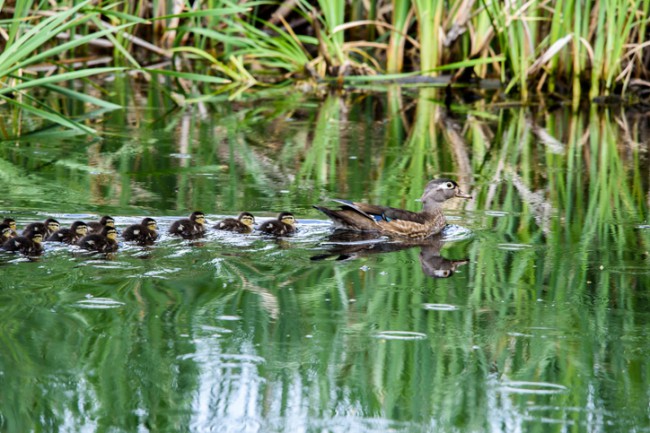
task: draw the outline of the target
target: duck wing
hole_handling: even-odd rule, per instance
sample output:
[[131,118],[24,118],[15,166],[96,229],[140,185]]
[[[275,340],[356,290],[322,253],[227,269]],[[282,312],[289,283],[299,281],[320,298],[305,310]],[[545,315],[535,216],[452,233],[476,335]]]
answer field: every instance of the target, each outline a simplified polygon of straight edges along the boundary
[[361,210],[354,206],[345,204],[338,209],[330,209],[325,207],[313,205],[315,206],[312,206],[322,212],[332,220],[335,228],[347,230],[368,231],[381,231],[374,217]]
[[424,214],[421,222],[405,220],[395,219],[388,221],[379,221],[378,223],[383,233],[389,234],[412,239],[423,239],[439,233],[446,225],[445,216],[441,213],[435,214]]
[[402,209],[363,203],[337,199],[332,200],[342,205],[341,209],[353,209],[369,218],[371,218],[378,222],[381,221],[389,222],[395,220],[411,221],[422,224],[426,222],[426,215],[419,212],[414,212]]

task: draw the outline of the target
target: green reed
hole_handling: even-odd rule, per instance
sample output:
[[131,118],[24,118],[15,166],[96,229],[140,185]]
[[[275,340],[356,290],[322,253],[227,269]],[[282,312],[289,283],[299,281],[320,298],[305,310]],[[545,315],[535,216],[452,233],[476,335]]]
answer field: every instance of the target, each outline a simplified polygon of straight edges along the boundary
[[[178,105],[198,103],[224,91],[235,99],[250,88],[297,83],[308,88],[317,88],[323,79],[335,78],[332,85],[359,84],[359,77],[395,73],[430,75],[443,73],[440,67],[453,65],[450,77],[459,69],[472,71],[482,78],[498,77],[509,94],[528,101],[544,90],[568,95],[563,89],[571,89],[574,108],[583,98],[627,92],[632,79],[648,79],[642,57],[648,29],[646,17],[650,12],[649,0],[617,0],[559,1],[554,3],[513,1],[454,2],[447,7],[441,2],[383,1],[366,9],[365,5],[352,6],[343,1],[295,2],[286,12],[271,3],[255,1],[240,3],[223,0],[212,0],[199,5],[156,2],[150,4],[65,3],[54,8],[48,3],[21,2],[5,11],[1,25],[7,36],[0,74],[2,100],[65,127],[91,134],[93,128],[58,114],[52,107],[42,106],[30,93],[48,86],[122,71],[113,67],[127,68],[156,80],[163,76],[174,78],[170,91]],[[115,108],[87,95],[75,94],[76,99],[107,109]],[[109,58],[101,57],[95,46],[114,49]],[[40,62],[50,70],[46,75],[34,66]],[[66,43],[54,44],[58,37],[68,38]],[[101,67],[88,66],[95,61],[109,66]],[[303,23],[294,29],[291,22]],[[20,98],[7,98],[17,92]]]

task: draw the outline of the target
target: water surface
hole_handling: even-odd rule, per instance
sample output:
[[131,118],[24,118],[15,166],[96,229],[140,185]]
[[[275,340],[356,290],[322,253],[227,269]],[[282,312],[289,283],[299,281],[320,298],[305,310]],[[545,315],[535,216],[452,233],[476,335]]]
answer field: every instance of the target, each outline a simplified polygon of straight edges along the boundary
[[[178,109],[154,86],[143,91],[126,85],[113,97],[129,109],[103,114],[92,125],[102,131],[99,138],[80,137],[54,130],[38,130],[22,139],[0,142],[0,212],[25,224],[52,215],[64,223],[113,214],[120,230],[148,215],[157,219],[163,231],[173,220],[200,208],[212,222],[248,209],[261,221],[289,208],[301,222],[299,234],[283,239],[212,232],[202,241],[190,242],[163,236],[152,249],[121,243],[119,253],[108,259],[49,244],[37,262],[3,253],[0,258],[0,386],[0,423],[3,431],[386,432],[649,431],[650,249],[648,131],[646,119],[631,112],[595,109],[579,113],[501,107],[489,100],[445,109],[435,91],[388,89],[385,93],[310,98],[294,94],[231,102],[222,99]],[[475,198],[447,204],[448,223],[442,238],[424,246],[374,240],[332,241],[329,223],[310,205],[335,197],[375,202],[417,210],[424,183],[437,176],[454,177]],[[11,131],[13,116],[2,117],[4,131]]]

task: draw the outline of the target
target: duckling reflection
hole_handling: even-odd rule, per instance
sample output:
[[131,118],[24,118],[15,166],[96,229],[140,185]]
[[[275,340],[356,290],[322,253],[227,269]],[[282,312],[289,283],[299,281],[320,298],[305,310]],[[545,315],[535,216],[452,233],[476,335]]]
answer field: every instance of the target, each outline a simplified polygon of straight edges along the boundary
[[340,231],[329,236],[325,242],[327,247],[327,253],[310,257],[312,261],[331,259],[339,261],[351,260],[373,254],[394,252],[416,247],[420,247],[419,261],[424,274],[433,278],[447,278],[453,275],[459,266],[469,263],[469,260],[451,260],[444,258],[441,254],[441,249],[444,244],[442,237],[438,235],[424,240],[412,240],[401,242],[393,242],[372,233]]

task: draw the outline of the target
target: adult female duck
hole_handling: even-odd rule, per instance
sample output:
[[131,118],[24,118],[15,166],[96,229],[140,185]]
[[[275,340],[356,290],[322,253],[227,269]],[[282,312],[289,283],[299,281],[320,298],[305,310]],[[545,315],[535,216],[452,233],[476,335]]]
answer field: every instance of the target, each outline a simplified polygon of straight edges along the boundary
[[449,179],[443,178],[432,180],[426,185],[421,199],[423,208],[421,212],[414,212],[401,209],[342,200],[333,200],[341,204],[339,209],[334,210],[319,206],[313,206],[327,215],[333,222],[335,228],[344,230],[359,231],[370,231],[393,237],[417,238],[422,239],[439,233],[447,224],[441,208],[442,203],[451,198],[471,198],[471,196],[462,192],[456,182]]

